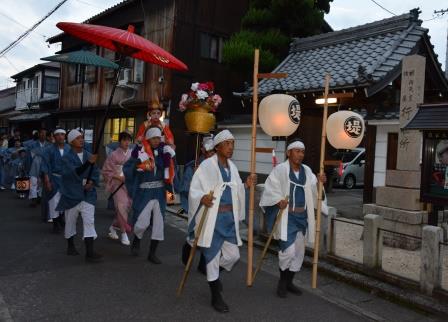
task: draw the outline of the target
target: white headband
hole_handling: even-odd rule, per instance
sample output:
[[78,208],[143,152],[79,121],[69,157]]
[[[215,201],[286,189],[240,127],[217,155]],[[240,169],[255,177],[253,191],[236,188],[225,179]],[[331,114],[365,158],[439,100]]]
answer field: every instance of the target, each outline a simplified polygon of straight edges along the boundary
[[156,137],[160,137],[162,136],[161,131],[158,127],[153,127],[148,129],[145,135],[145,139],[150,139]]
[[291,143],[290,143],[287,148],[287,152],[288,151],[292,149],[300,149],[305,150],[305,146],[303,142],[299,141],[295,141]]
[[203,140],[203,146],[206,152],[211,151],[212,151],[214,147],[213,138],[214,137],[204,137]]
[[72,141],[73,141],[80,136],[84,135],[79,131],[80,130],[74,129],[70,131],[67,137],[67,139],[68,143],[72,143]]
[[225,141],[230,140],[234,140],[234,136],[232,134],[229,130],[223,130],[216,135],[213,140],[213,146],[215,147],[219,144]]
[[59,134],[66,134],[66,131],[63,129],[56,129],[53,133],[54,135]]

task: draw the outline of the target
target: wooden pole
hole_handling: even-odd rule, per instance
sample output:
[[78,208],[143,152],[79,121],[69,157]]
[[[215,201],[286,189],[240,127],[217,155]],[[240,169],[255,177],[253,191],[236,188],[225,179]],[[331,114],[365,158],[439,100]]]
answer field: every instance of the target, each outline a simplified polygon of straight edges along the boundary
[[[319,179],[318,184],[318,194],[316,221],[315,233],[314,250],[313,258],[312,277],[312,288],[317,288],[317,268],[318,262],[319,244],[320,238],[321,216],[322,193],[323,191],[323,184]],[[331,77],[328,73],[325,77],[324,107],[322,124],[322,128],[320,156],[320,168],[319,175],[322,176],[324,172],[325,146],[326,144],[326,127],[328,111],[328,99],[329,85]]]
[[[272,240],[274,234],[277,228],[277,227],[281,220],[284,209],[279,209],[271,232],[260,257],[258,260],[257,264],[256,269],[253,275],[252,283],[252,285],[254,281],[258,272],[261,268],[262,263],[266,255],[268,249]],[[284,199],[289,202],[289,196],[288,196]]]
[[[258,79],[259,57],[259,49],[255,49],[254,58],[253,85],[253,102],[252,125],[251,159],[250,168],[250,174],[253,175],[255,174],[256,155],[256,133],[258,106]],[[255,186],[251,184],[250,189],[249,205],[248,228],[248,243],[247,274],[247,278],[246,282],[247,286],[252,286],[253,258],[253,230],[254,212],[254,208]]]
[[[197,232],[197,235],[194,240],[192,247],[190,251],[189,257],[186,265],[184,271],[181,281],[177,290],[177,296],[181,295],[192,265],[193,260],[196,252],[199,239],[202,233],[203,226],[206,220],[207,215],[209,208],[205,206],[204,207],[204,208],[202,216],[200,220]],[[209,196],[213,198],[213,191],[210,191]]]

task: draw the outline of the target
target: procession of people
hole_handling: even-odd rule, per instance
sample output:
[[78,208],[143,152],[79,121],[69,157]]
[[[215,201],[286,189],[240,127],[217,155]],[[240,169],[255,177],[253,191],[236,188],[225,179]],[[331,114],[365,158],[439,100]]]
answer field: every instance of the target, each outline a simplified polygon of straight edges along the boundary
[[[174,139],[168,126],[151,118],[160,116],[162,109],[153,103],[149,108],[148,119],[140,128],[135,138],[127,131],[120,132],[114,151],[110,150],[101,169],[97,163],[98,156],[86,150],[83,130],[79,128],[69,130],[57,128],[52,131],[43,128],[36,131],[33,139],[22,142],[18,130],[9,141],[13,146],[1,150],[1,170],[2,186],[16,190],[21,198],[26,192],[33,208],[42,202],[43,221],[52,222],[51,232],[56,234],[63,233],[66,243],[66,255],[75,257],[81,253],[75,246],[78,216],[82,219],[82,231],[80,235],[85,245],[85,261],[91,263],[102,262],[106,256],[95,251],[94,243],[98,235],[95,225],[97,191],[102,177],[115,213],[114,219],[105,235],[109,238],[129,247],[131,255],[139,257],[141,241],[147,231],[150,237],[147,261],[159,265],[163,263],[163,256],[157,253],[158,245],[166,238],[164,229],[167,204],[167,191],[179,193],[181,202],[180,214],[188,215],[188,226],[185,244],[179,250],[181,262],[187,264],[193,247],[197,247],[200,253],[198,270],[204,274],[210,289],[212,307],[219,312],[228,312],[229,308],[222,296],[223,284],[219,276],[222,270],[230,271],[240,258],[239,247],[243,246],[240,234],[240,224],[246,217],[250,186],[257,185],[257,175],[251,174],[243,181],[232,158],[236,142],[232,133],[226,129],[217,132],[213,135],[204,135],[195,159],[185,165],[182,177],[175,180],[180,183],[175,185],[173,175],[180,173],[171,168],[177,166]],[[277,287],[277,295],[283,299],[289,293],[300,295],[302,291],[292,283],[294,276],[302,267],[306,242],[312,242],[314,237],[314,211],[317,201],[317,186],[318,180],[309,167],[302,163],[305,152],[305,145],[297,140],[287,144],[287,160],[274,167],[266,182],[260,205],[266,216],[267,230],[272,230],[279,210],[287,212],[274,232],[274,238],[279,239],[280,250],[278,256],[280,278]],[[16,187],[18,181],[27,179],[28,183],[27,190]],[[321,182],[327,181],[324,175],[318,177]],[[200,220],[207,214],[206,220]]]

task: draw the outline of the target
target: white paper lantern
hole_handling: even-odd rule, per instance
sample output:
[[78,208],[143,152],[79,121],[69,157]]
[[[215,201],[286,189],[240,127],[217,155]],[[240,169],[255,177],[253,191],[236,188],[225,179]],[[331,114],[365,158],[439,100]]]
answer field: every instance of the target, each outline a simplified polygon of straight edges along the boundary
[[265,133],[271,136],[288,136],[294,133],[299,126],[301,113],[299,102],[292,96],[283,94],[273,94],[262,99],[259,106],[259,121],[262,128]]
[[357,113],[350,111],[340,111],[330,115],[328,118],[326,127],[327,139],[332,146],[337,149],[354,149],[360,144],[364,136],[365,126],[362,116]]

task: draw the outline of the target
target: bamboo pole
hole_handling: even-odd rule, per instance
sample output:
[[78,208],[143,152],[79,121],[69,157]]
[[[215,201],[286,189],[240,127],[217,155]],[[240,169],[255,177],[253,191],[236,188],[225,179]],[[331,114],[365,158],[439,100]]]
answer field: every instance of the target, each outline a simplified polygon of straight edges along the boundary
[[[252,280],[252,284],[253,284],[255,279],[258,272],[261,268],[262,263],[266,255],[268,249],[272,240],[274,234],[277,228],[277,227],[281,220],[284,209],[279,209],[271,232],[267,241],[265,245],[262,253],[259,259],[258,260],[255,272],[254,272]],[[288,196],[284,199],[289,202],[289,196]]]
[[[313,256],[312,279],[312,288],[317,288],[317,271],[319,248],[321,220],[321,208],[322,200],[323,184],[319,179],[318,184],[318,193],[316,225],[315,230],[314,252]],[[325,146],[326,144],[326,127],[328,112],[328,99],[329,85],[331,77],[328,73],[325,77],[324,107],[322,124],[322,128],[320,156],[320,167],[319,176],[322,176],[324,172]]]
[[[184,271],[181,281],[177,290],[177,296],[181,295],[192,265],[193,260],[195,255],[199,239],[202,233],[203,226],[205,222],[209,208],[205,206],[204,207],[204,208],[202,216],[200,220],[198,228],[197,235],[194,240],[193,245],[190,251],[189,257],[186,265]],[[213,191],[210,191],[209,196],[213,197]]]
[[[257,117],[258,107],[258,79],[259,57],[259,49],[255,49],[254,56],[253,86],[253,102],[252,125],[251,159],[250,168],[250,174],[253,175],[255,174],[256,155],[256,130],[258,115]],[[253,230],[254,212],[254,208],[255,186],[251,184],[250,189],[249,205],[248,228],[248,239],[247,278],[246,282],[247,286],[252,286],[253,260]]]

